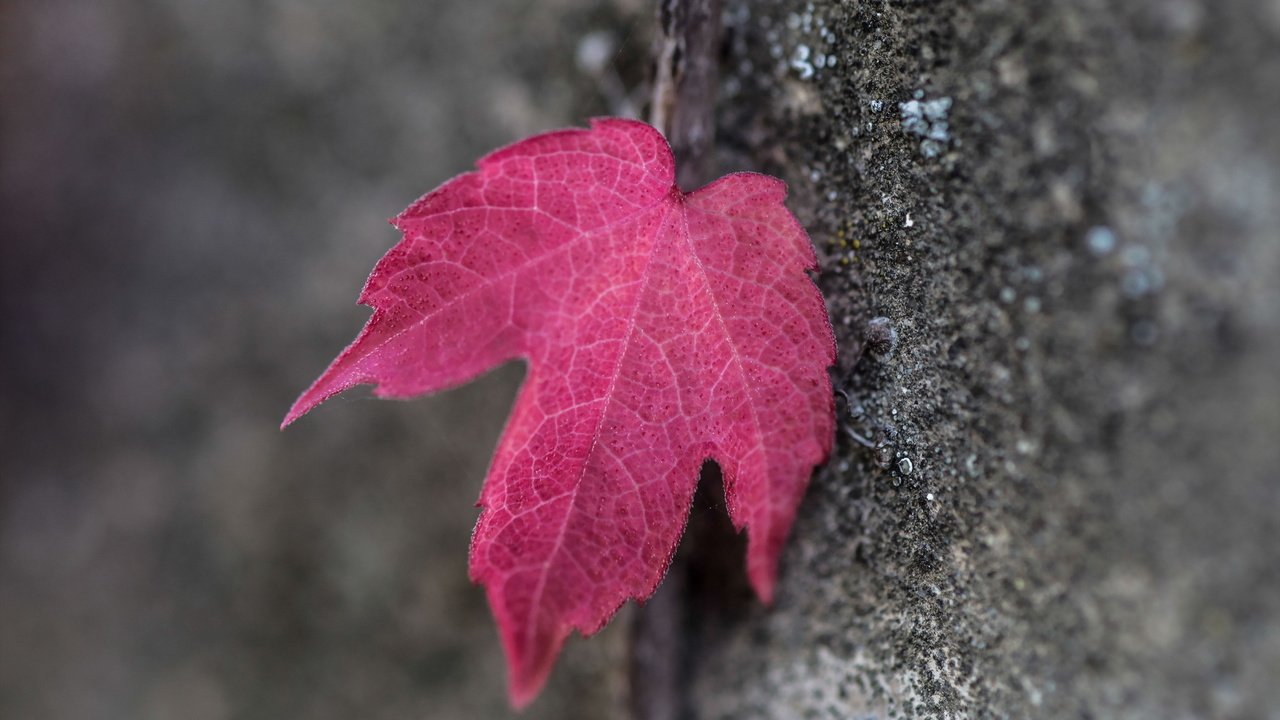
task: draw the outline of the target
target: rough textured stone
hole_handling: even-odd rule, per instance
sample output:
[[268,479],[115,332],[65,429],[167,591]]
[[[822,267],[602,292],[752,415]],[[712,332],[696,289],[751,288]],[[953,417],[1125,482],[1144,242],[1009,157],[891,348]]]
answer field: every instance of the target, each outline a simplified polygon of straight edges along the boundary
[[[870,450],[846,438],[808,496],[787,557],[777,606],[732,622],[713,622],[695,639],[690,715],[702,718],[997,717],[1273,717],[1280,702],[1273,678],[1280,676],[1280,569],[1275,550],[1280,504],[1280,290],[1280,146],[1273,128],[1280,108],[1280,21],[1275,3],[1015,3],[993,1],[924,3],[785,3],[731,10],[736,41],[723,141],[785,176],[825,258],[822,275],[845,361],[836,383],[854,398],[848,428],[892,444]],[[873,316],[887,316],[898,338],[892,355],[858,352]]]

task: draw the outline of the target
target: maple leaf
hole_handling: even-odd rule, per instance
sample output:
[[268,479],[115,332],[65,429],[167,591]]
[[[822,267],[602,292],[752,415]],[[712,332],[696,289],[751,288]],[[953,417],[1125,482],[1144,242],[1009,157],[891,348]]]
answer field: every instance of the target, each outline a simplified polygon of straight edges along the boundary
[[762,601],[772,599],[778,556],[814,466],[827,458],[833,435],[833,397],[827,372],[836,348],[822,297],[805,271],[817,269],[814,251],[804,230],[784,206],[785,185],[769,176],[738,172],[687,195],[676,187],[673,156],[662,134],[642,122],[598,118],[589,128],[551,132],[515,143],[480,160],[477,171],[458,176],[419,200],[392,221],[404,237],[375,267],[359,299],[375,311],[361,333],[289,410],[285,426],[325,399],[356,384],[375,383],[378,397],[409,397],[457,385],[509,359],[526,359],[529,369],[477,503],[482,509],[471,545],[470,576],[486,589],[508,659],[510,698],[520,708],[538,693],[569,631],[597,632],[627,598],[649,598],[667,569],[687,517],[702,464],[712,458],[722,470],[727,508],[735,527],[748,530],[747,575]]

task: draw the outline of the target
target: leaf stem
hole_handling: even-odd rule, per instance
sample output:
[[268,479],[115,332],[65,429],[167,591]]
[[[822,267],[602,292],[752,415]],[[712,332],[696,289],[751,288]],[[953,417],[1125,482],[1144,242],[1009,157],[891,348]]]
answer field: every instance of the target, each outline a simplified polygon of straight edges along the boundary
[[715,108],[719,79],[719,62],[722,27],[722,0],[658,0],[657,15],[659,30],[655,41],[653,95],[650,111],[650,123],[661,131],[671,144],[676,160],[678,186],[685,190],[699,187],[710,179],[712,171],[712,152],[715,130]]

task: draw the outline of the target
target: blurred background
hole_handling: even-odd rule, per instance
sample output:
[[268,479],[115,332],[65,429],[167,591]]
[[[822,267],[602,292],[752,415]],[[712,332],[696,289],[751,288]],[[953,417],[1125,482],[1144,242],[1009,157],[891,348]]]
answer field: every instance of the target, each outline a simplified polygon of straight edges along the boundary
[[[726,613],[724,574],[706,573],[672,604],[696,616],[670,650],[687,714],[705,718],[918,716],[1276,718],[1280,642],[1277,537],[1280,311],[1275,117],[1280,116],[1280,0],[1020,3],[787,0],[728,4],[716,152],[722,164],[773,171],[791,184],[790,205],[813,234],[842,355],[836,382],[856,397],[843,426],[866,434],[891,417],[895,462],[840,434],[832,460],[816,474],[787,550],[777,603],[767,611],[752,600]],[[653,24],[653,0],[414,0],[0,0],[0,720],[509,718],[503,657],[482,591],[467,580],[467,550],[482,478],[523,371],[514,365],[436,397],[395,404],[352,390],[280,433],[283,412],[362,326],[370,311],[354,303],[367,273],[398,236],[385,220],[492,149],[527,135],[639,107]],[[572,639],[528,719],[620,717],[626,701],[629,617],[586,642]],[[892,353],[858,359],[867,318],[888,316],[900,340]]]
[[[0,12],[0,718],[507,718],[504,664],[482,591],[466,579],[466,554],[481,480],[523,370],[508,366],[465,388],[411,403],[374,402],[358,390],[335,400],[283,433],[276,429],[290,403],[357,332],[369,314],[354,299],[373,264],[398,238],[385,219],[500,144],[616,109],[616,77],[602,84],[594,68],[647,54],[649,3],[296,0],[5,0]],[[530,718],[600,717],[621,701],[625,627],[616,623],[590,643],[573,642]]]

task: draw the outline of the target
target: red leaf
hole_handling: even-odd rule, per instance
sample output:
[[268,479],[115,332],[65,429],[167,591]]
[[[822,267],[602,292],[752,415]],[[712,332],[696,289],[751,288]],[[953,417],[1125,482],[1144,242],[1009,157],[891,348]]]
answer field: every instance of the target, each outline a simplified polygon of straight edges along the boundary
[[285,426],[328,397],[359,383],[374,383],[379,397],[408,397],[460,384],[506,360],[524,357],[530,368],[488,474],[471,548],[470,577],[485,586],[509,661],[511,701],[522,707],[540,690],[570,629],[594,634],[627,598],[649,598],[666,570],[686,520],[701,465],[711,457],[722,469],[728,510],[736,527],[749,530],[748,575],[761,600],[771,601],[779,553],[814,465],[826,459],[833,435],[832,391],[826,369],[834,361],[834,341],[822,298],[805,271],[817,267],[809,238],[784,205],[784,183],[759,174],[735,173],[687,195],[675,186],[672,152],[659,132],[640,122],[603,118],[586,130],[565,130],[532,137],[484,157],[475,172],[460,175],[416,202],[392,222],[405,236],[375,267],[359,300],[375,310],[365,329],[288,412]]

